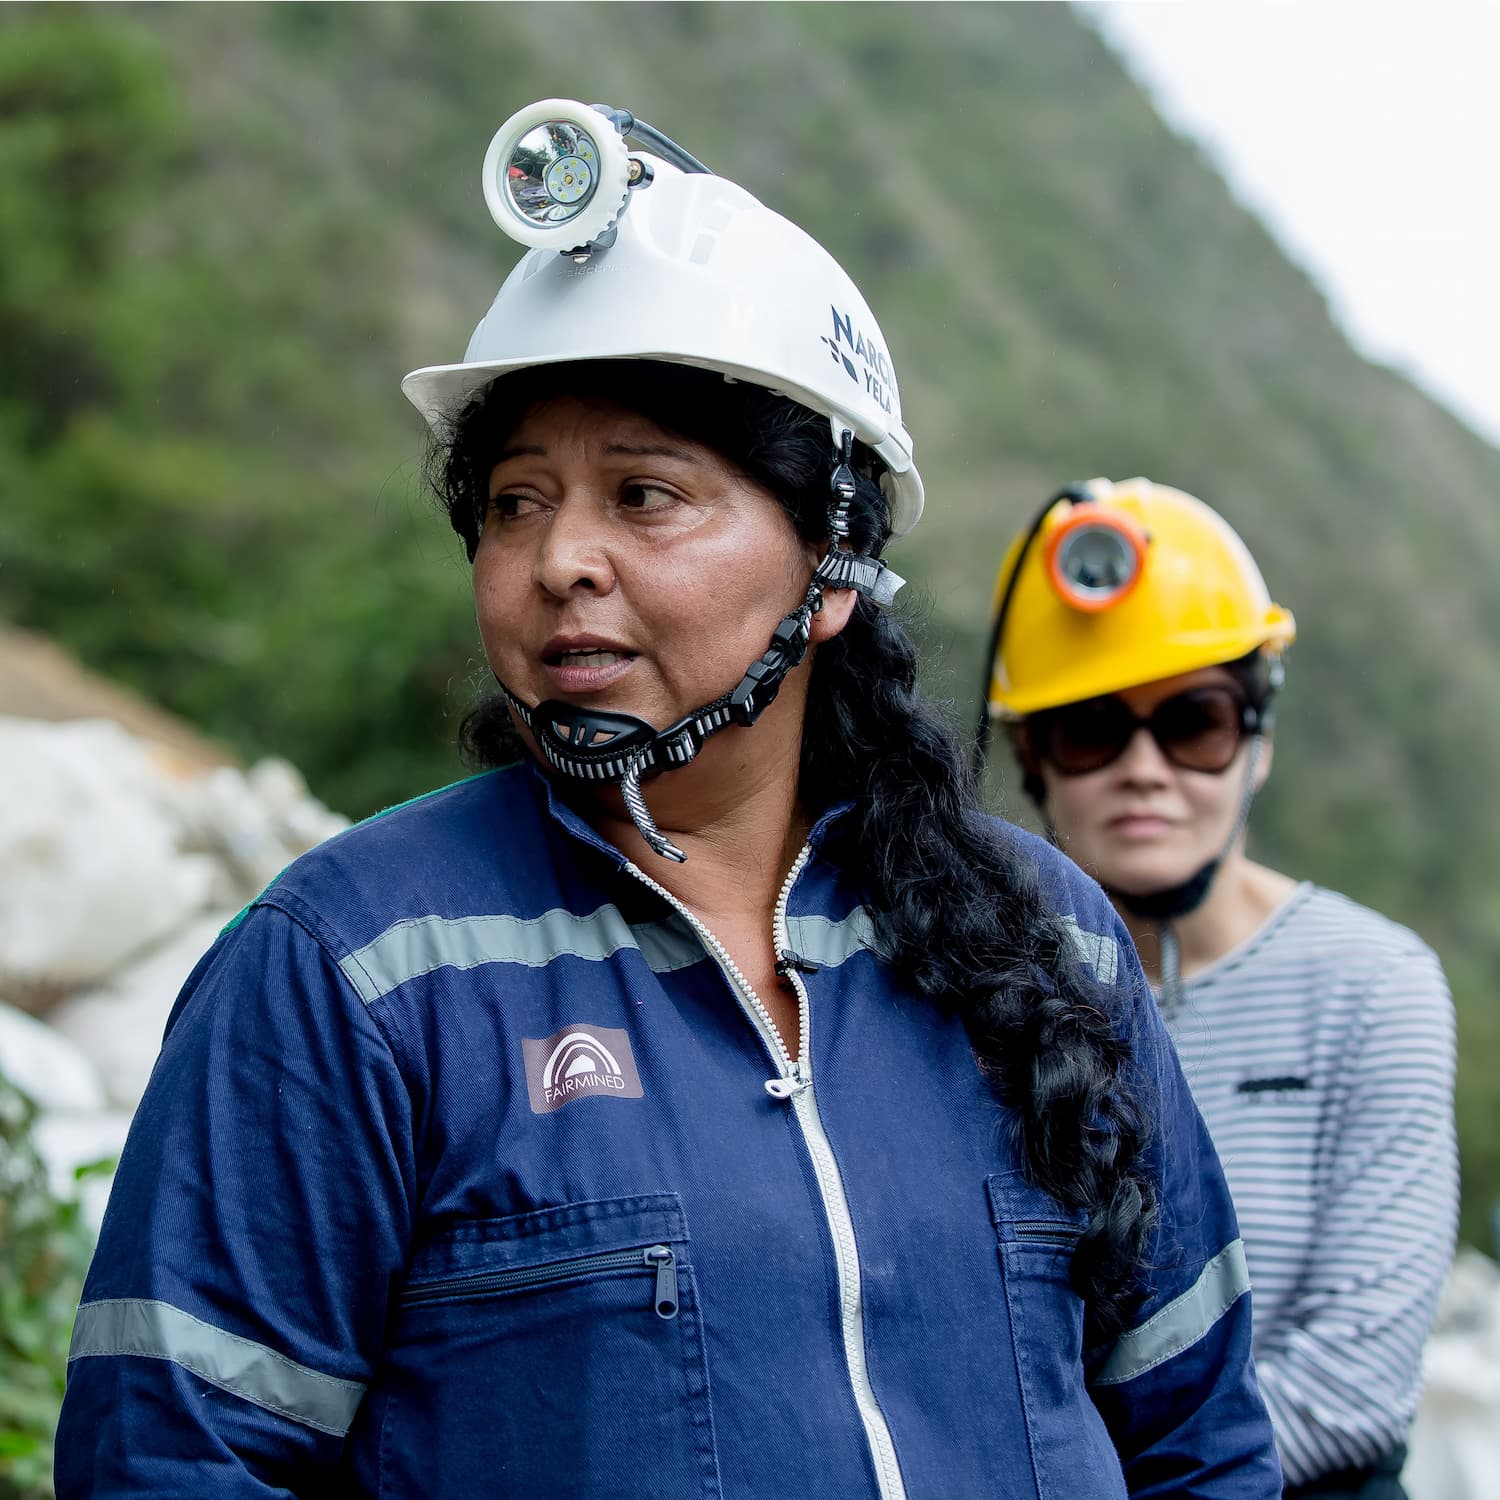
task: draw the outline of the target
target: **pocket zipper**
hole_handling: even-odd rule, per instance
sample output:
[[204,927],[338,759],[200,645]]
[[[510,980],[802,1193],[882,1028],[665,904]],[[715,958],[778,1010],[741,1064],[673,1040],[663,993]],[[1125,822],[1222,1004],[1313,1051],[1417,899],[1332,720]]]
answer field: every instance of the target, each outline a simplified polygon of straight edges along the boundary
[[1016,1220],[1010,1225],[1016,1240],[1065,1246],[1075,1244],[1082,1234],[1082,1229],[1057,1220]]
[[529,1289],[606,1271],[642,1268],[655,1272],[652,1308],[663,1320],[677,1316],[678,1300],[675,1254],[669,1246],[658,1244],[649,1247],[598,1253],[511,1271],[467,1274],[418,1283],[405,1288],[397,1298],[402,1306],[413,1306],[437,1301],[459,1294],[474,1297]]

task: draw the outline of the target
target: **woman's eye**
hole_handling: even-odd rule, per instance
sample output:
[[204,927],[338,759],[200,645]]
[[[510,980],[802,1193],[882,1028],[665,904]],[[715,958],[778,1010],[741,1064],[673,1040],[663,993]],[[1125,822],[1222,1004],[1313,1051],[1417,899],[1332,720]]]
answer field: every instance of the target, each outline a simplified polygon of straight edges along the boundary
[[646,482],[632,482],[622,487],[620,494],[621,504],[626,508],[639,511],[654,511],[663,509],[675,502],[677,497],[673,492],[661,487]]
[[514,519],[535,507],[536,502],[523,495],[511,493],[502,493],[491,498],[489,502],[489,512],[501,521]]

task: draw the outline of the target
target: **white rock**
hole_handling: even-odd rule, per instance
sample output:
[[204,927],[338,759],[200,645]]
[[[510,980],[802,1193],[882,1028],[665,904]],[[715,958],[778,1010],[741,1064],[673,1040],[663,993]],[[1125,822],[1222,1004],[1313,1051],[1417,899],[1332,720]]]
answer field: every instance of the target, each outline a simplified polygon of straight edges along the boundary
[[97,1227],[107,1197],[109,1179],[93,1175],[76,1182],[74,1169],[118,1154],[159,1052],[164,1026],[183,983],[228,920],[301,852],[349,825],[311,796],[301,774],[284,760],[264,759],[247,774],[226,766],[184,777],[121,727],[104,721],[46,722],[0,719],[0,994],[48,1015],[46,1025],[12,1005],[0,1003],[0,1067],[39,1107],[33,1138],[58,1196],[80,1199],[86,1219]]
[[1500,1332],[1500,1267],[1474,1249],[1460,1248],[1440,1301],[1437,1331],[1429,1341],[1423,1355],[1424,1391],[1409,1441],[1409,1455],[1401,1480],[1412,1500],[1496,1500],[1500,1495]]
[[300,772],[288,762],[276,757],[267,757],[251,767],[246,778],[250,788],[274,823],[288,857],[304,851],[350,826],[350,819],[331,811],[311,796]]
[[0,1073],[22,1091],[38,1109],[30,1137],[46,1169],[51,1192],[60,1199],[79,1199],[85,1219],[96,1231],[106,1203],[112,1174],[76,1180],[75,1169],[106,1159],[117,1159],[127,1134],[131,1112],[108,1108],[104,1086],[88,1056],[41,1021],[0,1002]]
[[273,756],[264,758],[254,764],[246,774],[247,784],[259,803],[273,819],[281,819],[310,796],[307,784],[299,770],[285,759]]
[[307,797],[290,809],[279,819],[278,824],[289,851],[300,853],[347,829],[352,824],[349,818],[331,811],[311,797]]
[[132,1111],[140,1100],[157,1057],[168,1016],[186,978],[235,912],[232,908],[199,917],[146,954],[96,986],[66,998],[47,1013],[47,1021],[54,1030],[87,1056],[101,1078],[111,1104]]
[[0,1072],[25,1094],[41,1109],[78,1112],[101,1111],[107,1107],[106,1089],[94,1064],[81,1048],[43,1023],[13,1007],[0,1002]]
[[163,806],[170,796],[169,781],[142,745],[117,726],[100,720],[53,725],[0,717],[0,871],[0,980],[7,988],[63,991],[97,980],[133,954],[162,938],[204,905],[212,883],[211,867],[179,857],[175,830]]

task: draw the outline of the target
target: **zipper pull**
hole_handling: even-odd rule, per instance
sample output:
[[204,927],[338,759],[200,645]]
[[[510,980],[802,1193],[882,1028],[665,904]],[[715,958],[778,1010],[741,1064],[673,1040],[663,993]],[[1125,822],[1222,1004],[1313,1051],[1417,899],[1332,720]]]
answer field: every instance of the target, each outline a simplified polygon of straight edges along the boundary
[[676,1316],[678,1309],[677,1282],[674,1253],[670,1247],[663,1245],[656,1245],[646,1249],[644,1253],[645,1264],[656,1271],[653,1305],[656,1312],[662,1319],[670,1319]]
[[789,1100],[812,1085],[812,1079],[803,1073],[802,1063],[794,1063],[791,1074],[776,1077],[765,1082],[764,1087],[768,1095],[777,1100]]
[[789,947],[781,949],[775,964],[775,971],[781,978],[787,978],[794,970],[809,975],[820,973],[820,966],[806,959]]

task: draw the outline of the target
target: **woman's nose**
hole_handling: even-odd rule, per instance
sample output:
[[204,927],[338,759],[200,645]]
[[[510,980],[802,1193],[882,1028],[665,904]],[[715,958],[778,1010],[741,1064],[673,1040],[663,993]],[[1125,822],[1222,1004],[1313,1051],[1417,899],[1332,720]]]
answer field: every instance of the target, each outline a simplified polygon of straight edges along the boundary
[[615,576],[603,535],[603,522],[599,507],[583,497],[569,497],[556,507],[543,528],[534,567],[534,580],[546,591],[562,599],[580,589],[601,594],[609,593],[614,586]]
[[1167,782],[1171,773],[1171,768],[1155,739],[1145,725],[1138,725],[1117,762],[1117,774],[1126,783],[1135,785],[1160,786]]

